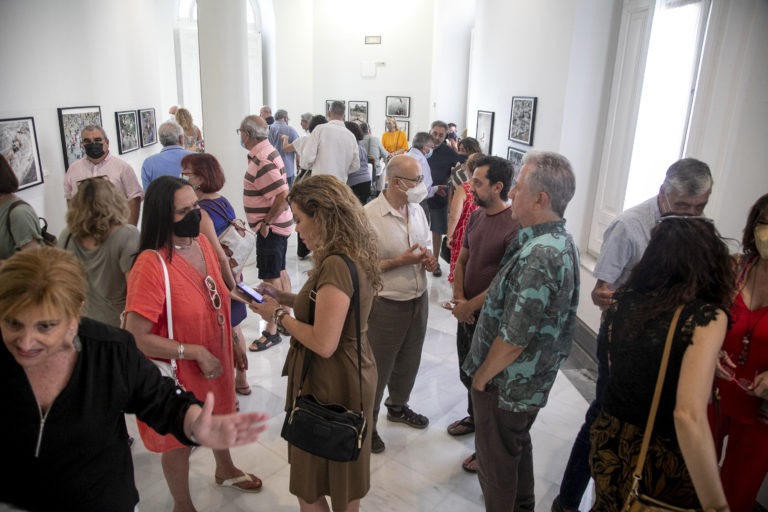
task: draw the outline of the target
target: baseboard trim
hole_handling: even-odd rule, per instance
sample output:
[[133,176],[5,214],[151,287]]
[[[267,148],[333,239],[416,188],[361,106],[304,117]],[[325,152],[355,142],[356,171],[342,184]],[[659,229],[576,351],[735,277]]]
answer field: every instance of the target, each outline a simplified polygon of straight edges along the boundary
[[582,351],[596,363],[596,339],[597,333],[592,330],[588,325],[581,320],[577,318],[574,335],[574,341],[582,350]]

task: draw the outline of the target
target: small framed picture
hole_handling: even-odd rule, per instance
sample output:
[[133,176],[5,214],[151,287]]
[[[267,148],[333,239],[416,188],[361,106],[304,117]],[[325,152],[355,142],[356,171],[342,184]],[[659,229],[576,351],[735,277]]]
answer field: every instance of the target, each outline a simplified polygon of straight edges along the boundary
[[27,188],[44,183],[34,121],[33,117],[0,119],[0,152],[7,161],[19,181],[19,190]]
[[122,154],[139,149],[139,143],[138,116],[136,110],[115,112],[115,116],[117,129],[119,149],[119,153]]
[[476,138],[480,144],[482,153],[486,155],[491,155],[493,136],[494,118],[495,114],[494,112],[478,110],[477,119]]
[[155,112],[155,108],[148,108],[146,109],[141,109],[137,112],[139,113],[140,128],[141,146],[144,147],[157,143],[157,130]]
[[328,117],[330,112],[331,106],[334,101],[340,101],[346,105],[346,102],[343,100],[326,100],[326,110],[325,108],[326,114],[326,118]]
[[514,170],[514,175],[515,179],[518,177],[522,166],[522,161],[524,156],[526,152],[513,147],[508,147],[507,158],[513,164]]
[[409,131],[409,121],[403,120],[398,120],[400,119],[396,120],[398,130],[402,130],[405,134],[407,140],[410,140]]
[[528,97],[516,96],[512,98],[512,105],[510,119],[509,140],[529,145],[533,145],[533,138],[537,99],[536,97]]
[[64,161],[64,169],[67,170],[71,164],[80,159],[85,157],[85,153],[81,145],[81,132],[84,127],[90,125],[103,126],[100,108],[99,106],[84,106],[78,107],[57,108],[58,112],[60,131]]
[[393,117],[410,117],[410,97],[400,96],[386,96],[386,115]]
[[347,117],[349,121],[352,121],[364,123],[368,123],[368,101],[348,101],[348,113]]

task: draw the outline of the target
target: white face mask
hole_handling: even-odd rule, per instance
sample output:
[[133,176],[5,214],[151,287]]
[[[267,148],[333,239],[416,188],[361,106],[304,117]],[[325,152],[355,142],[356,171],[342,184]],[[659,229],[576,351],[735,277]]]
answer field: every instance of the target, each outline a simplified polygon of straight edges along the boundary
[[406,192],[407,199],[409,203],[421,203],[427,197],[428,193],[426,186],[422,181],[414,187],[407,189]]
[[762,259],[768,259],[768,225],[759,225],[754,228],[754,232],[755,242],[756,248],[759,254]]

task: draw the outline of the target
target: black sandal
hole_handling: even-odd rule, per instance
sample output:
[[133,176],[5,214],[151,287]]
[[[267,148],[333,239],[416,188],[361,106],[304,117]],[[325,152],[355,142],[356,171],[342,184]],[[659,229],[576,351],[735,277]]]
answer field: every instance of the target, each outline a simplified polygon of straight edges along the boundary
[[387,406],[388,410],[387,419],[393,422],[403,423],[411,427],[418,429],[423,429],[427,427],[429,423],[429,419],[426,416],[416,413],[406,405],[399,407],[395,407]]
[[[249,351],[254,352],[258,352],[266,350],[279,343],[282,341],[281,335],[277,333],[273,334],[270,334],[266,331],[262,331],[262,336],[259,340],[255,340],[249,347]],[[263,337],[264,341],[260,341]]]

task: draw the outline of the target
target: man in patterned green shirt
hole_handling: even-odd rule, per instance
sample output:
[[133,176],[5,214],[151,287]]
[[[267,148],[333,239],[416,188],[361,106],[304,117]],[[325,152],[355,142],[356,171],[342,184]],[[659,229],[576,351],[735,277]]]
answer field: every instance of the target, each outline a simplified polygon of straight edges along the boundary
[[499,272],[491,283],[477,323],[470,351],[463,365],[464,372],[473,377],[472,396],[475,417],[478,472],[487,511],[533,511],[535,507],[532,451],[530,429],[540,409],[544,407],[560,366],[570,352],[579,294],[578,254],[571,235],[565,230],[564,211],[575,190],[575,178],[569,161],[557,153],[533,151],[526,154],[518,181],[509,194],[513,204],[513,217],[522,224],[517,237],[508,247]]

